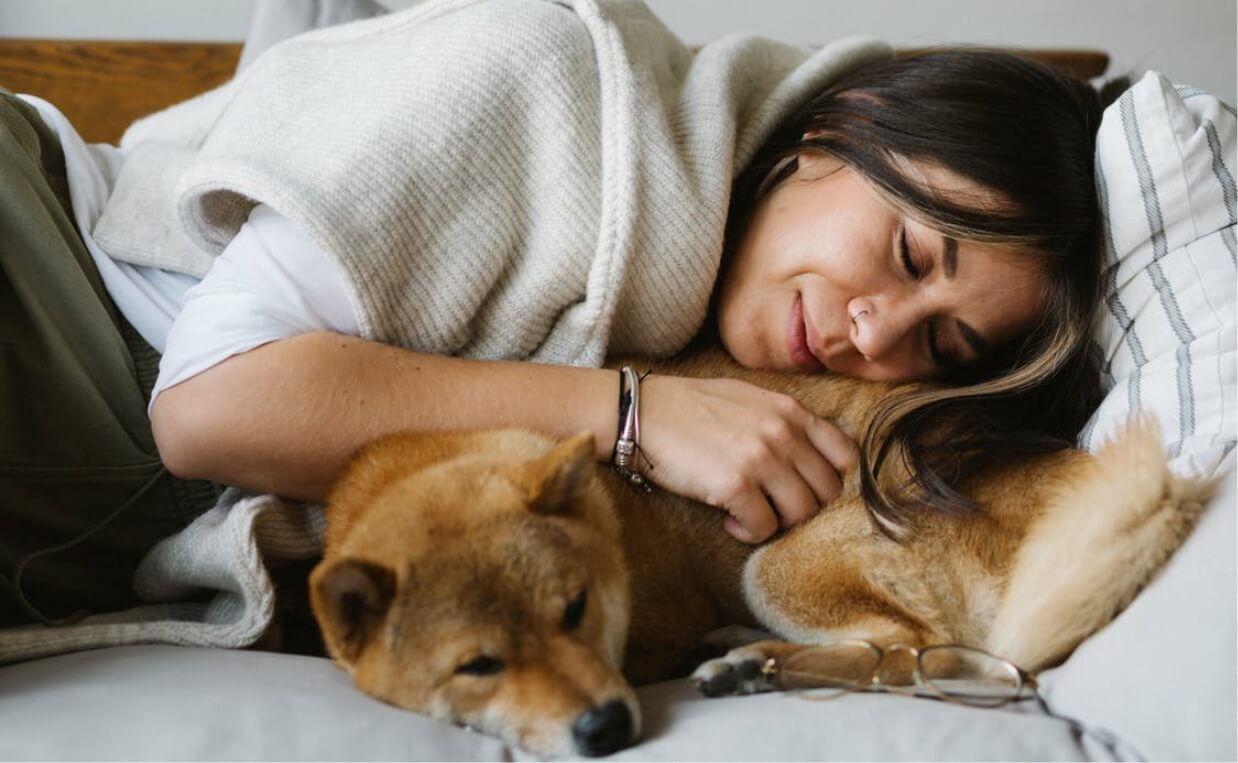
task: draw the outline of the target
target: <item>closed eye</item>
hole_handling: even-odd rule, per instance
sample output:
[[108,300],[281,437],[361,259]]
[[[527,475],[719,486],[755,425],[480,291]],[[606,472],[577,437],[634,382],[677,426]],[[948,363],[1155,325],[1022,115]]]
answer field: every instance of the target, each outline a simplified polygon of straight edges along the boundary
[[913,280],[918,280],[921,274],[919,269],[911,259],[905,225],[900,231],[899,240],[898,244],[899,248],[901,263],[904,269]]
[[[939,369],[944,370],[956,365],[955,361],[944,353],[939,344],[936,324],[932,321],[926,321],[927,350],[934,365]],[[898,246],[901,263],[908,276],[917,281],[922,274],[911,256],[907,236],[906,228],[904,225],[900,230]]]
[[499,659],[485,655],[481,655],[465,662],[459,665],[456,669],[457,674],[480,676],[492,675],[502,671],[505,667],[504,662]]

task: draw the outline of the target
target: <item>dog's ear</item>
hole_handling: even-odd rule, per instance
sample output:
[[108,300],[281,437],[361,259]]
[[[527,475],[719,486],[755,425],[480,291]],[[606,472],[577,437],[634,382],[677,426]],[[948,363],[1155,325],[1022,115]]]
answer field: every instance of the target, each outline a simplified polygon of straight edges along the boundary
[[309,580],[311,605],[323,635],[324,640],[331,654],[347,664],[356,660],[366,644],[383,621],[394,597],[397,578],[392,570],[380,564],[354,558],[323,560],[313,571]]
[[531,509],[539,513],[556,514],[569,512],[581,499],[593,474],[595,455],[595,445],[592,433],[584,432],[558,444],[549,453],[522,466],[515,479],[516,483],[527,495]]

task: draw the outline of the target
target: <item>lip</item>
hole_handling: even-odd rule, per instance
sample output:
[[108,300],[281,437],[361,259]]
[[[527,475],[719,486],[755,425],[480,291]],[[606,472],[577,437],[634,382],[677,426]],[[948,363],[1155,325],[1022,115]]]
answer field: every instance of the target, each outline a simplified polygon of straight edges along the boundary
[[797,293],[792,308],[788,328],[787,341],[790,360],[795,367],[806,372],[820,372],[827,370],[825,366],[814,354],[810,348],[816,344],[814,327],[804,318],[801,295]]

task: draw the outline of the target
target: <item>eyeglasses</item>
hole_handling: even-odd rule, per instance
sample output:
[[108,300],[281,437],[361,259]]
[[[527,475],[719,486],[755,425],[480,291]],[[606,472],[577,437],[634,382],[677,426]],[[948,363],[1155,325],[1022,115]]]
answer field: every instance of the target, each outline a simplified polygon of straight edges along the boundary
[[865,640],[842,640],[828,644],[804,648],[781,659],[771,658],[762,666],[762,674],[778,688],[811,699],[828,699],[857,691],[886,691],[982,707],[997,707],[1020,699],[1039,698],[1034,677],[1012,663],[982,650],[958,645],[936,645],[923,648],[895,645],[885,650]]

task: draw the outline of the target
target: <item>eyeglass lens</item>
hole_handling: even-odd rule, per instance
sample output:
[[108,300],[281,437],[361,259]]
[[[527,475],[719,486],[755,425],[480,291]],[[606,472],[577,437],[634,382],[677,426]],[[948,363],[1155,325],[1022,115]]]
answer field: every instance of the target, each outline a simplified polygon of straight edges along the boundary
[[943,646],[927,648],[921,652],[919,663],[922,679],[938,692],[953,699],[975,705],[998,705],[1018,697],[1022,684],[1018,670],[1011,663],[984,652],[963,647]]
[[[824,697],[871,687],[876,677],[878,684],[886,686],[910,686],[915,683],[914,670],[915,664],[910,650],[892,650],[886,657],[874,646],[861,642],[842,642],[802,650],[789,656],[779,668],[777,676],[781,689],[792,691],[812,690],[813,696]],[[959,646],[933,646],[920,651],[918,665],[921,679],[932,691],[956,701],[983,706],[1003,704],[1019,696],[1022,683],[1018,670],[1011,663],[981,651]]]
[[882,660],[882,653],[874,647],[860,643],[843,642],[835,644],[805,649],[790,655],[779,669],[778,680],[781,688],[790,691],[813,689],[815,695],[824,696],[851,691],[868,686]]

